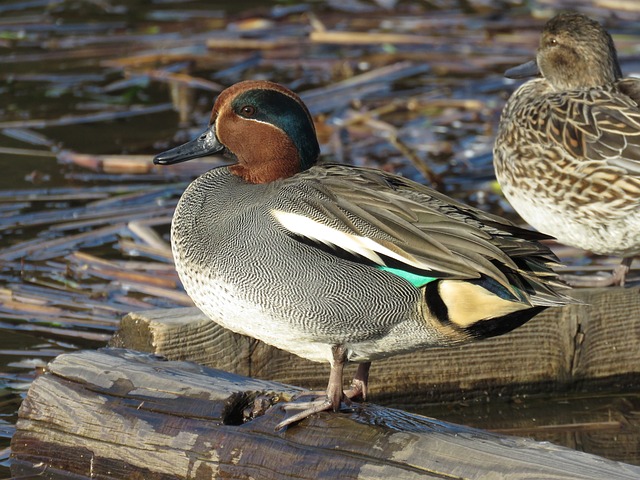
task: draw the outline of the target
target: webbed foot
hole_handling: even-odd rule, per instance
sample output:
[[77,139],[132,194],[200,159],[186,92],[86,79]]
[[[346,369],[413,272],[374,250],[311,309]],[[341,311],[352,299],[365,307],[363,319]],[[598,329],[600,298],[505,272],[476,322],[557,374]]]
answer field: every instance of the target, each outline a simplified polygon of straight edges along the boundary
[[[332,348],[333,358],[328,386],[325,394],[318,399],[306,402],[293,402],[285,404],[281,407],[286,411],[295,410],[303,410],[286,418],[276,425],[275,429],[279,430],[306,418],[316,413],[331,410],[335,412],[339,411],[343,403],[349,406],[352,399],[359,398],[366,400],[370,362],[360,364],[349,390],[343,391],[342,386],[344,365],[346,364],[346,349],[342,346],[336,346]],[[312,391],[302,395],[313,395]]]

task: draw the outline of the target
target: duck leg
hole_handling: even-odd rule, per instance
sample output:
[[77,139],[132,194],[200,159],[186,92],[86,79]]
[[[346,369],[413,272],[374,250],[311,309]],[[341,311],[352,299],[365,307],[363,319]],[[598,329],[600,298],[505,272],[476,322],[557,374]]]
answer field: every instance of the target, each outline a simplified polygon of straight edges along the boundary
[[347,361],[346,356],[346,349],[341,345],[332,347],[333,360],[331,364],[330,376],[325,396],[317,401],[302,403],[294,403],[282,405],[284,409],[288,410],[303,407],[307,407],[301,412],[286,418],[274,428],[278,430],[301,420],[313,414],[332,409],[337,412],[345,395],[342,384],[344,367]]
[[597,287],[620,286],[624,286],[626,277],[634,258],[635,257],[628,257],[623,259],[621,263],[615,267],[611,274],[605,275],[589,275],[585,276],[577,275],[561,275],[561,279],[571,286],[574,287]]
[[634,257],[628,257],[623,259],[621,263],[613,270],[612,275],[612,285],[624,286],[627,273],[630,271],[631,267]]
[[362,398],[363,401],[366,401],[368,392],[368,381],[371,362],[359,363],[357,371],[348,390],[344,392],[345,396],[350,400],[358,398]]

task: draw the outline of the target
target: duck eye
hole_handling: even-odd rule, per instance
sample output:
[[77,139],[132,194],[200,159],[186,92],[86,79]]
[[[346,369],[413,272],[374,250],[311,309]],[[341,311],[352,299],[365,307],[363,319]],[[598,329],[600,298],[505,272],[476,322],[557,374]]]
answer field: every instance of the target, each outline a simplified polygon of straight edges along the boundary
[[250,105],[246,105],[242,107],[241,106],[240,113],[243,117],[250,118],[256,115],[256,110],[254,106]]
[[556,38],[551,38],[549,41],[549,45],[551,46],[555,46],[558,45],[558,42]]

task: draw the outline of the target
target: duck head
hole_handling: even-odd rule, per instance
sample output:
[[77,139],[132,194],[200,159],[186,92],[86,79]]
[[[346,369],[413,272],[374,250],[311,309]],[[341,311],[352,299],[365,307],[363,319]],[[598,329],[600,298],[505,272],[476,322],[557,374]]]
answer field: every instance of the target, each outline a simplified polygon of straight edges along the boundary
[[208,128],[192,141],[157,155],[154,159],[154,164],[169,165],[208,155],[223,154],[233,160],[228,170],[250,183],[266,183],[282,178],[287,178],[311,167],[317,160],[320,151],[312,118],[307,108],[298,96],[281,85],[266,81],[244,81],[225,89],[218,97],[213,108]]
[[614,43],[608,32],[597,22],[579,13],[564,13],[556,16],[547,22],[543,30],[536,59],[508,70],[504,73],[509,78],[526,78],[541,74],[551,85],[557,91],[599,87],[614,82],[622,77]]

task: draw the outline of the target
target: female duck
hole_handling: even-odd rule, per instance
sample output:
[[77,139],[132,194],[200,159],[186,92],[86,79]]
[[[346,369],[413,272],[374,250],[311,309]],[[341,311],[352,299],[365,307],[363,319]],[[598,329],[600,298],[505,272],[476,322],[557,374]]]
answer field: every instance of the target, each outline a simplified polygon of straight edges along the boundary
[[610,35],[596,22],[576,13],[557,15],[547,23],[543,31],[536,60],[510,70],[505,74],[513,78],[542,74],[542,78],[533,79],[523,85],[512,95],[503,111],[494,150],[494,163],[498,180],[506,197],[523,219],[540,231],[552,234],[561,242],[600,254],[621,256],[625,259],[610,276],[598,279],[571,279],[573,285],[598,285],[623,284],[632,261],[640,252],[640,79],[622,78],[615,48]]
[[[157,156],[154,163],[166,165],[213,154],[225,154],[231,165],[212,169],[195,180],[183,193],[172,222],[172,247],[178,273],[189,295],[203,312],[230,330],[250,336],[310,360],[332,364],[327,395],[278,425],[278,429],[316,412],[339,408],[342,400],[366,395],[369,365],[373,360],[421,348],[451,345],[506,333],[550,306],[562,305],[573,301],[559,292],[551,266],[556,260],[548,248],[535,241],[546,236],[520,229],[507,221],[459,203],[418,183],[378,170],[340,165],[315,165],[320,153],[311,116],[298,96],[276,83],[249,80],[232,86],[220,94],[213,109],[209,128],[193,141]],[[344,393],[342,373],[346,361],[360,363],[353,385]]]

